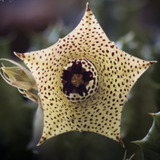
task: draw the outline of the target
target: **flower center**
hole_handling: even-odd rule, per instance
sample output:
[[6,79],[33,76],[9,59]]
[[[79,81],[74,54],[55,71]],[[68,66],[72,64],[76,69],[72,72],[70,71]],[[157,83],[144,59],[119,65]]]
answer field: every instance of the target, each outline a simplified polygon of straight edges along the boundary
[[62,90],[66,97],[71,101],[75,103],[80,102],[88,98],[94,94],[97,91],[98,87],[98,77],[97,72],[95,67],[89,60],[85,59],[77,59],[75,60],[69,61],[67,65],[64,68],[62,77],[62,83],[63,87]]
[[74,86],[75,84],[75,87],[79,87],[80,85],[84,84],[83,77],[83,75],[81,74],[73,74],[73,76],[71,82]]

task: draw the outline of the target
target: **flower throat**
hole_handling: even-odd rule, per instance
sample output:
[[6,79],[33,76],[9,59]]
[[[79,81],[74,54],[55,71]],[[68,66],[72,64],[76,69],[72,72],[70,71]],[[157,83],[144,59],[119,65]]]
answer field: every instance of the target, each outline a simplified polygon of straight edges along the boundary
[[98,87],[98,77],[97,72],[95,67],[91,62],[86,59],[78,59],[70,61],[69,61],[67,65],[65,67],[63,71],[62,80],[63,87],[62,90],[66,97],[71,101],[77,103],[85,100],[91,96],[97,91]]

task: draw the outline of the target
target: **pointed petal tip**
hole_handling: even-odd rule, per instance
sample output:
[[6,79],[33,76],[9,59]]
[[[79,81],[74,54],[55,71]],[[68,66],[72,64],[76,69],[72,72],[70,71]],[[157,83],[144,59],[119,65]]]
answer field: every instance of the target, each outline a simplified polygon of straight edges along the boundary
[[44,142],[39,141],[36,145],[38,147]]
[[120,143],[123,148],[125,148],[125,146],[121,138],[118,138],[118,142]]
[[37,144],[36,146],[39,146],[45,142],[48,138],[42,137],[41,138]]
[[87,1],[86,6],[86,11],[90,11],[89,1],[88,3]]
[[20,57],[21,54],[14,51],[14,53],[13,51],[14,55],[17,55],[15,56]]
[[150,61],[149,64],[151,65],[157,63],[157,61]]
[[25,58],[25,54],[24,53],[20,53],[14,52],[14,55],[23,60]]
[[149,67],[154,64],[158,62],[156,61],[144,61],[146,62],[144,66],[143,64],[144,68],[145,66]]
[[41,144],[42,143],[39,143],[35,146],[39,147]]

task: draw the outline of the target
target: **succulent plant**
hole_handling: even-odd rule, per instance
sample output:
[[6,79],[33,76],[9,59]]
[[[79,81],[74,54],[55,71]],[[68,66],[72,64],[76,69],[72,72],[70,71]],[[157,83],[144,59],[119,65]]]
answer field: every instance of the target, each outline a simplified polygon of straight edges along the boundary
[[160,158],[160,112],[156,113],[150,113],[150,114],[153,118],[153,123],[146,136],[141,140],[140,140],[133,142],[137,144],[142,148],[143,152],[143,156],[144,160],[159,160]]

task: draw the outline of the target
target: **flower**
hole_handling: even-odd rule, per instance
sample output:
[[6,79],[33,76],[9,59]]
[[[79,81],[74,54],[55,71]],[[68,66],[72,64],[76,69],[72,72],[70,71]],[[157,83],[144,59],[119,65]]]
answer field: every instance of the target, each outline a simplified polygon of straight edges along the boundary
[[38,92],[41,102],[44,119],[44,123],[42,136],[39,142],[39,144],[52,137],[69,131],[88,131],[97,133],[106,136],[123,144],[120,135],[120,126],[122,110],[128,93],[134,84],[144,71],[146,71],[153,62],[148,62],[132,56],[119,49],[115,44],[108,39],[89,7],[89,4],[87,3],[86,11],[79,25],[69,34],[50,47],[42,50],[26,53],[25,54],[15,53],[20,59],[22,59],[31,71],[36,81],[38,88]]
[[37,86],[35,80],[30,72],[25,68],[16,62],[8,59],[2,58],[1,61],[7,61],[15,65],[16,66],[10,67],[6,67],[3,65],[4,66],[0,68],[0,74],[5,81],[10,85],[15,87],[18,88],[19,92],[25,96],[27,98],[35,102],[38,102],[38,97],[35,91],[33,90],[37,90]]

